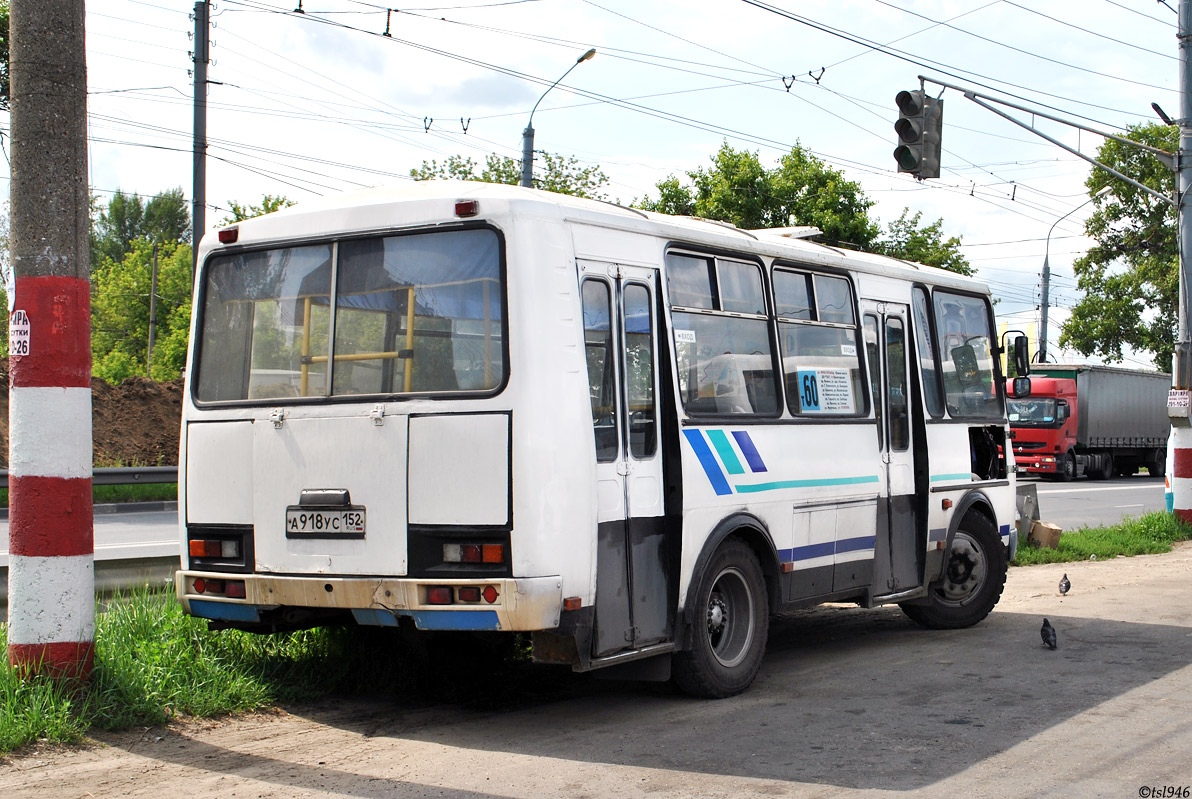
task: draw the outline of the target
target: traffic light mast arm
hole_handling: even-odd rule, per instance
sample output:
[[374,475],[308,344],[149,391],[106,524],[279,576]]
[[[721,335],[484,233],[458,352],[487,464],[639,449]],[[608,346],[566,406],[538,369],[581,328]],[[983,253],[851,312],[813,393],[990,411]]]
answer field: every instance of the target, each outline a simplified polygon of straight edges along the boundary
[[1169,170],[1175,171],[1175,158],[1173,154],[1157,148],[1085,126],[997,98],[981,94],[970,89],[919,76],[921,81],[925,81],[962,92],[965,98],[1027,130],[1166,203],[1177,205],[1175,198],[1171,196],[1166,196],[1061,142],[1018,119],[995,107],[985,100],[1038,116],[1132,146],[1149,152],[1161,161]]

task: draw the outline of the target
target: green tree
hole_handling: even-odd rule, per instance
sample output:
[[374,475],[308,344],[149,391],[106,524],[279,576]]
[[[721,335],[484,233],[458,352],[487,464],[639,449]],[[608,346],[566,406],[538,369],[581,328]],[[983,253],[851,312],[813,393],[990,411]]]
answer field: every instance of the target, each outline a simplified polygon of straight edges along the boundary
[[943,234],[943,219],[923,227],[921,212],[911,216],[908,208],[888,226],[885,236],[869,211],[873,204],[860,187],[797,144],[774,168],[766,169],[755,152],[733,150],[726,142],[711,159],[712,167],[688,172],[689,186],[673,175],[656,184],[659,194],[656,199],[648,197],[637,205],[644,210],[724,221],[746,230],[800,225],[820,228],[825,240],[970,275],[974,271],[960,251],[961,239]]
[[799,145],[783,156],[776,167],[768,169],[762,165],[757,153],[735,150],[726,142],[711,159],[712,168],[687,172],[691,185],[684,185],[673,175],[658,184],[658,199],[645,198],[638,206],[646,210],[689,215],[729,222],[743,229],[753,229],[802,225],[819,227],[828,242],[848,244],[863,249],[871,248],[880,231],[877,225],[867,214],[872,202],[857,183],[846,179],[840,171],[831,168]]
[[[417,180],[446,179],[475,181],[513,185],[519,184],[521,175],[520,161],[490,153],[486,157],[483,169],[477,174],[477,163],[470,158],[454,155],[449,157],[441,164],[437,161],[424,161],[420,167],[410,171],[410,176]],[[535,186],[552,192],[600,200],[608,199],[600,190],[609,180],[598,166],[581,167],[577,159],[544,152],[541,157],[543,176],[535,181]]]
[[[1178,313],[1178,259],[1177,216],[1175,207],[1099,169],[1094,169],[1086,182],[1091,197],[1108,185],[1112,191],[1094,200],[1094,209],[1084,228],[1097,244],[1073,264],[1079,287],[1084,294],[1063,326],[1059,343],[1089,355],[1095,353],[1110,361],[1121,361],[1125,346],[1153,353],[1156,367],[1168,372],[1171,368]],[[1175,175],[1152,154],[1121,142],[1107,140],[1098,150],[1097,160],[1166,196],[1174,195]],[[1178,150],[1178,128],[1155,123],[1129,127],[1127,138],[1171,152]]]
[[887,234],[876,243],[876,251],[888,256],[936,267],[968,276],[974,275],[974,270],[960,251],[961,241],[959,237],[945,238],[942,231],[943,219],[938,219],[934,224],[921,227],[921,211],[909,216],[909,209],[905,207],[900,217],[887,225]]
[[228,201],[232,213],[220,221],[219,225],[224,226],[267,214],[295,205],[295,202],[281,195],[264,195],[260,204],[256,205],[243,205],[234,201]]
[[143,239],[161,244],[176,244],[190,242],[191,230],[189,209],[182,188],[176,188],[157,194],[145,204],[137,194],[126,194],[118,189],[105,207],[98,208],[93,217],[91,236],[91,264],[93,272],[105,259],[118,263],[122,261],[136,240]]
[[[93,375],[114,383],[134,375],[146,375],[149,320],[149,300],[154,242],[140,238],[133,241],[123,259],[118,262],[106,257],[93,272],[92,303],[92,341]],[[158,380],[170,380],[178,378],[184,365],[191,306],[191,249],[189,243],[167,242],[158,245],[157,320],[151,378]]]

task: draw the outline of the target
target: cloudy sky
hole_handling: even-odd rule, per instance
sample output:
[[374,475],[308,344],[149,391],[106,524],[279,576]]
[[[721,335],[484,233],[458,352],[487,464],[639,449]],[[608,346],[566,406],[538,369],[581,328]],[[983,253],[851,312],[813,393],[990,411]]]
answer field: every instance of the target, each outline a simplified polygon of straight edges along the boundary
[[[535,113],[536,147],[600,167],[609,177],[608,196],[626,203],[654,193],[657,181],[703,166],[723,143],[756,151],[768,166],[797,142],[862,185],[884,224],[908,208],[963,238],[965,254],[1000,298],[998,315],[1035,315],[1047,232],[1065,214],[1050,236],[1054,320],[1079,296],[1069,265],[1089,244],[1082,236],[1088,164],[948,90],[945,99],[942,177],[922,184],[894,170],[895,93],[918,87],[918,75],[968,87],[1108,132],[1155,119],[1151,101],[1178,117],[1176,13],[1154,0],[470,0],[390,9],[370,0],[219,0],[213,13],[209,99],[208,224],[218,223],[231,201],[254,204],[266,193],[301,200],[357,187],[402,181],[424,161],[459,154],[481,161],[489,152],[519,158],[522,128],[541,93],[591,46],[599,52],[547,95]],[[89,0],[87,22],[92,186],[102,198],[119,189],[145,196],[178,186],[191,196],[193,2],[174,0]],[[1037,117],[1038,128],[1092,156],[1102,139]]]

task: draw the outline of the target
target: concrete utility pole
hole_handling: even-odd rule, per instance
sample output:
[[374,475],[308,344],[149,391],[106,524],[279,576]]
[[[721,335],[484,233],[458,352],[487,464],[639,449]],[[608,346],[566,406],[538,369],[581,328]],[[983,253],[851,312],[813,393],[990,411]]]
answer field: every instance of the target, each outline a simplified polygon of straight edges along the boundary
[[1192,212],[1189,205],[1189,193],[1192,188],[1192,40],[1192,0],[1181,0],[1179,10],[1179,84],[1180,88],[1179,145],[1177,156],[1177,198],[1179,261],[1178,333],[1173,364],[1173,388],[1169,401],[1169,413],[1172,423],[1172,462],[1168,466],[1173,495],[1173,511],[1185,522],[1192,523],[1192,429],[1189,425],[1189,391],[1192,387],[1192,305],[1189,301],[1192,253]]
[[207,142],[206,138],[207,70],[210,49],[209,36],[210,4],[208,0],[199,0],[195,3],[193,15],[195,26],[193,59],[194,63],[193,106],[193,175],[192,198],[192,290],[194,273],[197,269],[197,257],[200,241],[205,229],[205,184],[206,180],[205,161]]
[[89,249],[84,0],[12,0],[10,9],[11,153],[11,251],[15,280],[13,311],[10,321],[10,505],[8,641],[9,663],[22,672],[87,678],[94,660],[94,610]]

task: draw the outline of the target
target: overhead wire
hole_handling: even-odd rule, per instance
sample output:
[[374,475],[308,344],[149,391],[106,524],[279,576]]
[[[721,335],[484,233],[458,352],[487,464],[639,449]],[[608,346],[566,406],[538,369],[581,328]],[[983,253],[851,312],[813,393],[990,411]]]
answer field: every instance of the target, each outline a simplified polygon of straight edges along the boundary
[[938,20],[934,20],[922,14],[896,5],[886,0],[873,0],[878,3],[906,14],[929,21],[988,43],[1011,50],[1015,52],[1055,64],[1101,77],[1167,92],[1175,92],[1171,88],[1134,80],[1117,75],[1102,72],[1056,59],[1002,42],[992,38]]

